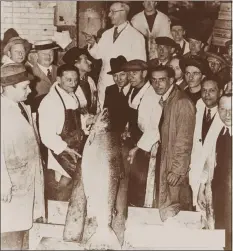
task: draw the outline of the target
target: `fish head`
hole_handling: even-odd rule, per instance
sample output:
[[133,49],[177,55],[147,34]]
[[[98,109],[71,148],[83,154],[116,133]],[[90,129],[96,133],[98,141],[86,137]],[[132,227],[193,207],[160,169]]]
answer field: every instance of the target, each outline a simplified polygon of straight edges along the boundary
[[96,133],[101,132],[105,132],[110,131],[111,127],[109,112],[107,108],[104,108],[99,114],[94,125],[94,126],[93,130],[94,129]]

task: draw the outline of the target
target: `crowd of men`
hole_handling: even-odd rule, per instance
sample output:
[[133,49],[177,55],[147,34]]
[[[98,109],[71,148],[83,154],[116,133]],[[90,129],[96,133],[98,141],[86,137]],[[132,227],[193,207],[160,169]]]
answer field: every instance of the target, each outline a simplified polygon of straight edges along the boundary
[[[197,29],[190,30],[187,37],[183,21],[177,19],[172,21],[164,14],[157,10],[157,1],[143,1],[144,10],[133,17],[131,22],[127,19],[130,8],[126,2],[115,2],[110,6],[109,15],[113,27],[105,31],[97,43],[94,36],[86,33],[87,49],[74,47],[67,51],[62,58],[64,64],[57,66],[54,59],[59,46],[52,40],[35,41],[32,49],[28,41],[20,37],[15,29],[10,29],[4,33],[3,54],[1,58],[1,206],[1,246],[21,250],[25,232],[31,228],[33,222],[46,222],[45,199],[69,201],[74,183],[81,182],[81,175],[77,175],[77,169],[81,168],[81,158],[84,145],[99,112],[104,108],[108,108],[112,130],[122,138],[122,153],[125,172],[123,190],[118,192],[122,196],[117,203],[118,211],[124,213],[127,206],[144,207],[148,186],[150,162],[152,155],[156,157],[154,190],[156,195],[153,206],[159,208],[161,219],[164,221],[176,215],[180,210],[197,211],[202,212],[206,229],[226,229],[226,251],[231,249],[231,163],[232,124],[231,109],[232,93],[231,70],[231,41],[227,41],[224,54],[205,50],[207,43]],[[102,60],[102,65],[97,84],[90,76],[93,58]],[[155,41],[156,47],[152,48],[151,40]],[[34,61],[29,59],[32,52]]]

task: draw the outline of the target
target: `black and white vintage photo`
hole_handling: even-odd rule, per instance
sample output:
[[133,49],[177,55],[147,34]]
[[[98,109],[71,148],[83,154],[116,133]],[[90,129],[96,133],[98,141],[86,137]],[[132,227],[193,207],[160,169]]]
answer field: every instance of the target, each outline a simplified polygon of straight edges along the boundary
[[1,250],[232,250],[232,1],[74,1],[38,1],[0,0],[1,12],[1,70],[0,77],[1,99]]

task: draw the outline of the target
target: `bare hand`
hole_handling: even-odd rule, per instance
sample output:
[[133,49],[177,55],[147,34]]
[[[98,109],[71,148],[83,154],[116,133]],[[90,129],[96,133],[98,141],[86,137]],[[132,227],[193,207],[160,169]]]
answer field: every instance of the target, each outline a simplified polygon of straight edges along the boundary
[[201,209],[201,210],[205,211],[206,209],[206,203],[207,205],[206,200],[205,193],[205,189],[204,185],[201,185],[199,190],[198,195],[197,202],[199,206]]
[[131,164],[132,164],[135,158],[136,154],[139,149],[138,147],[135,147],[129,151],[129,154],[127,159],[130,163]]
[[168,184],[172,186],[175,186],[178,182],[181,176],[172,172],[170,172],[167,177]]
[[78,158],[82,158],[82,156],[77,152],[73,149],[72,149],[67,146],[68,147],[64,150],[69,153],[73,159],[76,164],[78,160]]
[[10,202],[12,198],[12,189],[11,187],[6,189],[5,190],[2,186],[1,189],[1,199],[3,202],[10,203]]
[[126,131],[122,133],[121,136],[122,139],[125,140],[130,137],[130,132]]
[[96,116],[94,115],[89,115],[91,116],[87,119],[86,123],[86,127],[88,127],[94,124],[96,120]]

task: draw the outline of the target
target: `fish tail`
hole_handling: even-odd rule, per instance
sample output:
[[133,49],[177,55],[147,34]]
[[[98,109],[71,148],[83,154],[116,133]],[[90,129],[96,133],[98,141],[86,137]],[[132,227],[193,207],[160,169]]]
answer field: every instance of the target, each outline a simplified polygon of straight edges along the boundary
[[88,241],[87,244],[88,248],[92,250],[121,250],[121,246],[119,241],[115,233],[112,229],[112,228],[108,226],[109,227],[98,227],[96,231]]

